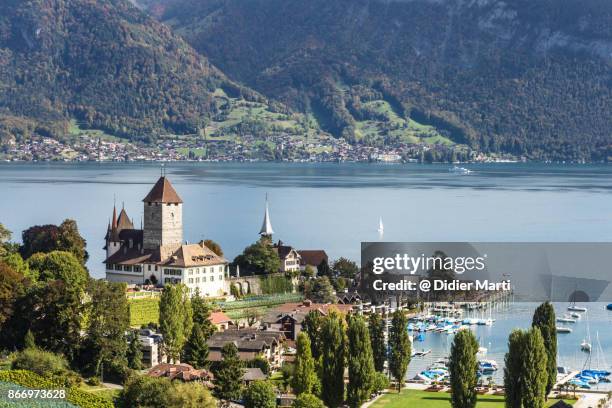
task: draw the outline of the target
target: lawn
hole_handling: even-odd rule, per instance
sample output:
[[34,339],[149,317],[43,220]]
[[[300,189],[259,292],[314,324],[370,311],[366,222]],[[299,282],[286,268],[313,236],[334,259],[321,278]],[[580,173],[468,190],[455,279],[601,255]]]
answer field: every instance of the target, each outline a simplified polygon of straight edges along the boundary
[[[416,390],[404,389],[401,394],[393,393],[387,394],[383,396],[370,406],[374,408],[402,408],[407,407],[430,408],[446,408],[450,407],[450,394],[443,392],[436,393]],[[479,396],[477,408],[504,408],[504,398],[500,396],[487,395],[485,396]],[[552,400],[548,402],[547,406],[554,404],[558,400]],[[567,401],[568,403],[573,404],[573,401]]]
[[134,327],[139,327],[144,324],[153,323],[158,323],[159,319],[159,298],[144,298],[142,299],[128,299],[130,315],[130,325]]

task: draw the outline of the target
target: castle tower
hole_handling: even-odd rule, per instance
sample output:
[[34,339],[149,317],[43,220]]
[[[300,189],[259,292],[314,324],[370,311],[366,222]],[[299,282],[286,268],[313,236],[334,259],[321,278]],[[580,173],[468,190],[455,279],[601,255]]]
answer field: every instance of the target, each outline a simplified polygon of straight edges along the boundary
[[271,219],[270,219],[268,202],[267,193],[266,195],[265,210],[264,217],[261,229],[259,233],[261,237],[266,237],[271,239],[274,232],[271,223]]
[[145,249],[155,249],[160,246],[169,245],[182,245],[183,239],[182,206],[183,202],[167,178],[162,175],[147,196],[143,199],[144,209],[143,244]]
[[119,239],[118,228],[118,221],[116,209],[116,206],[113,206],[113,210],[112,221],[109,221],[105,238],[106,244],[104,248],[106,251],[106,257],[108,258],[119,250],[121,244]]

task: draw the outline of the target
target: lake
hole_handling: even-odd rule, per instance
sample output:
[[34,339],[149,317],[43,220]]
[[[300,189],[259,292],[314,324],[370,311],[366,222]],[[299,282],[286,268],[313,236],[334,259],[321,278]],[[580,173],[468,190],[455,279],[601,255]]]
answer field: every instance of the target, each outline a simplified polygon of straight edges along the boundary
[[[381,216],[385,225],[384,241],[571,241],[612,241],[612,166],[596,165],[493,164],[465,165],[475,172],[469,175],[450,174],[448,165],[331,164],[247,163],[168,163],[166,169],[167,175],[184,201],[184,238],[192,243],[208,237],[220,243],[227,257],[232,259],[257,238],[263,216],[265,196],[269,196],[272,223],[276,233],[274,237],[301,249],[325,249],[333,260],[343,256],[359,261],[360,242],[378,240],[378,221]],[[160,164],[68,163],[1,163],[0,168],[0,221],[13,231],[18,240],[22,230],[36,224],[59,223],[66,218],[74,218],[88,244],[90,258],[88,266],[93,277],[103,277],[104,237],[115,199],[119,209],[123,204],[138,228],[142,215],[142,200],[160,175]]]

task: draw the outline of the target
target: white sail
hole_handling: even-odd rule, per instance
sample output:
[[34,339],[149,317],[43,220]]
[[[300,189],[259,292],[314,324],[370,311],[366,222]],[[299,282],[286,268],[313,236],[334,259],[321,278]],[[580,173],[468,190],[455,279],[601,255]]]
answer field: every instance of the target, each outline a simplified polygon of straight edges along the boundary
[[379,224],[378,231],[381,235],[384,231],[384,227],[382,217],[379,218]]

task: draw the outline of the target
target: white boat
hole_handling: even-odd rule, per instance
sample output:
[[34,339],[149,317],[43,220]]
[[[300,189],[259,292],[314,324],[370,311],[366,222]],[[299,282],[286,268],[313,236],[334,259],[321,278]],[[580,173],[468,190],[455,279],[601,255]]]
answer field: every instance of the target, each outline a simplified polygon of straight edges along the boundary
[[461,167],[455,166],[451,168],[450,167],[449,172],[456,174],[464,175],[468,175],[473,173],[473,171],[463,167]]
[[381,216],[379,219],[379,223],[378,230],[377,230],[381,236],[384,232],[384,226],[383,221]]
[[573,312],[569,314],[571,317],[578,320],[581,319],[582,315],[581,314],[576,312]]
[[572,318],[568,315],[564,315],[563,317],[556,318],[557,322],[568,323],[576,323],[576,319]]
[[580,312],[587,312],[588,309],[584,307],[574,306],[576,305],[570,305],[572,306],[568,306],[567,310],[569,311]]
[[568,327],[561,326],[557,326],[556,329],[557,333],[572,333],[572,329]]

